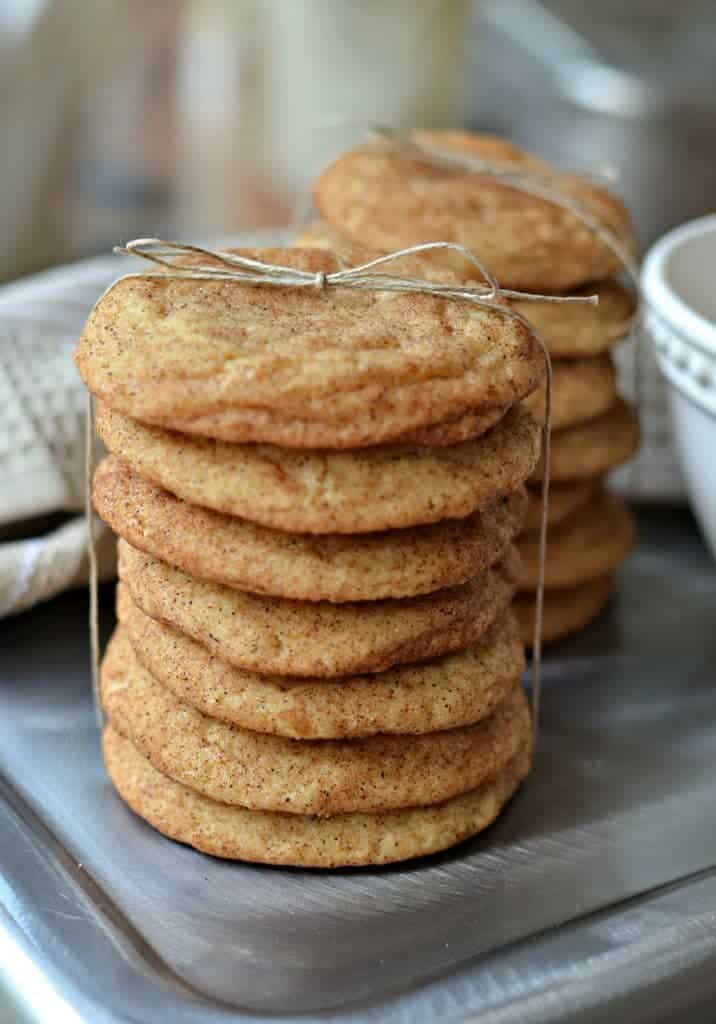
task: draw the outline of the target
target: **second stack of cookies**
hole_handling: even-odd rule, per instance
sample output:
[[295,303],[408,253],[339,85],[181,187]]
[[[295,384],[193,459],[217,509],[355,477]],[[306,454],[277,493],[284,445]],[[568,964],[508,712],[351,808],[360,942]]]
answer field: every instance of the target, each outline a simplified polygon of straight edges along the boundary
[[[463,245],[481,259],[503,287],[548,295],[598,295],[599,305],[515,301],[513,306],[535,326],[551,352],[553,376],[551,491],[543,637],[548,642],[584,627],[608,601],[613,572],[634,544],[634,526],[627,506],[603,490],[606,473],[633,455],[640,439],[636,415],[617,394],[616,373],[608,350],[628,333],[635,306],[633,295],[617,281],[622,267],[617,251],[633,252],[635,243],[627,211],[615,195],[586,178],[564,173],[500,138],[459,132],[417,133],[412,139],[371,142],[344,153],[321,173],[314,187],[315,203],[322,220],[300,232],[298,243],[325,246],[345,254],[348,264],[389,251],[441,240]],[[526,644],[532,640],[538,566],[541,469],[531,479],[527,531],[519,544],[524,563],[516,609]],[[454,251],[435,250],[411,256],[411,270],[424,278],[436,266],[449,265],[469,279],[475,277],[475,266]],[[543,419],[545,395],[535,392],[528,401],[533,412]],[[612,248],[584,220],[598,222],[616,242]],[[586,213],[582,219],[558,204],[560,196]],[[481,161],[497,168],[497,176],[478,172]],[[526,191],[510,185],[509,174],[526,183]],[[534,193],[552,191],[558,202]]]
[[[527,502],[524,484],[538,463],[541,430],[522,400],[542,379],[543,357],[530,331],[499,313],[432,297],[340,289],[322,291],[176,279],[134,278],[120,282],[95,310],[80,342],[76,363],[98,402],[97,429],[110,453],[95,475],[93,502],[120,538],[119,625],[101,667],[102,700],[109,719],[103,747],[110,777],[126,802],[161,832],[213,854],[250,860],[308,866],[383,863],[445,848],[492,822],[530,767],[531,722],[521,684],[524,652],[510,607],[520,569],[513,541],[522,528]],[[332,255],[280,249],[246,255],[321,275],[334,267]]]
[[[624,337],[624,328],[634,311],[634,302],[628,291],[614,280],[588,285],[583,291],[599,295],[598,307],[558,307],[525,302],[522,309],[550,345],[553,371],[553,429],[551,455],[548,556],[545,567],[544,641],[551,642],[579,630],[593,620],[606,604],[612,591],[614,570],[623,562],[635,543],[635,529],[632,516],[625,503],[606,489],[606,475],[633,455],[639,444],[639,428],[635,413],[618,394],[616,370],[609,350]],[[538,582],[542,467],[540,463],[530,482],[526,530],[519,543],[522,560],[520,592],[515,605],[524,640],[529,643],[534,617],[534,591]],[[528,400],[536,416],[542,419],[543,395],[537,392]]]

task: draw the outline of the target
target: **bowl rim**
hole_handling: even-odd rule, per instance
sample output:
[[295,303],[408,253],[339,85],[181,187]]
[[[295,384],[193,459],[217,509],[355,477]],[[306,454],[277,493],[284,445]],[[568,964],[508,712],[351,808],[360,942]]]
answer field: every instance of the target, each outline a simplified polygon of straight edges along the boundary
[[710,214],[688,222],[666,233],[649,249],[643,264],[641,278],[642,291],[647,302],[681,337],[685,342],[696,346],[716,357],[716,323],[710,322],[682,299],[667,282],[664,271],[667,260],[677,248],[696,237],[713,234],[716,242],[716,214]]

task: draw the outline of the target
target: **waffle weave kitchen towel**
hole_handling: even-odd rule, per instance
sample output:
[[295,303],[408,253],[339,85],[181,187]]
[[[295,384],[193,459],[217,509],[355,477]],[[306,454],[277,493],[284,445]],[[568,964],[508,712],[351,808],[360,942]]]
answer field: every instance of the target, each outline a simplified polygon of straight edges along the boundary
[[[86,531],[83,517],[85,396],[71,359],[76,338],[97,296],[121,272],[117,258],[87,261],[36,276],[0,289],[0,617],[16,612],[87,580]],[[101,575],[108,578],[114,571],[113,545],[108,531],[98,523]]]

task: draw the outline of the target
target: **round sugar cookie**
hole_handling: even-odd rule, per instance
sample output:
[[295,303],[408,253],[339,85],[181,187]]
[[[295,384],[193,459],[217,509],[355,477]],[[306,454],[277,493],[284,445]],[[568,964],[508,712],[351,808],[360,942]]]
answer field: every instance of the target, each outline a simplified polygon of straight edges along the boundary
[[517,404],[495,427],[480,437],[451,447],[387,446],[352,452],[297,452],[266,445],[238,445],[192,437],[148,426],[101,405],[97,409],[97,430],[107,447],[145,479],[192,503],[280,530],[298,533],[361,533],[433,523],[449,518],[461,518],[515,491],[536,467],[541,442],[540,429],[529,411]]
[[[568,588],[605,576],[622,562],[635,545],[636,531],[633,517],[625,504],[613,495],[601,492],[569,518],[549,531],[545,569],[545,585],[547,589]],[[533,590],[537,587],[539,567],[539,541],[537,533],[524,533],[516,544],[521,555],[522,567],[518,586],[520,590]]]
[[374,534],[344,535],[292,535],[194,506],[147,482],[113,456],[101,462],[94,477],[93,494],[94,506],[107,524],[133,546],[193,575],[253,593],[310,601],[324,600],[335,602],[410,597],[466,582],[503,557],[505,550],[523,523],[527,499],[523,488],[472,516],[433,525]]
[[530,770],[531,755],[527,745],[493,778],[475,789],[437,805],[373,814],[352,814],[322,817],[252,810],[215,802],[158,772],[142,754],[110,726],[103,735],[103,753],[108,774],[117,791],[131,810],[164,835],[212,856],[268,864],[309,868],[330,868],[387,864],[429,854],[449,847],[479,833],[493,822]]
[[[558,483],[577,481],[604,475],[607,471],[628,460],[637,450],[640,438],[639,423],[636,414],[626,402],[619,397],[606,413],[586,423],[553,432],[551,440],[551,470],[550,479]],[[533,482],[542,480],[542,463],[541,460],[530,478]]]
[[[552,427],[555,431],[586,422],[606,413],[613,404],[617,395],[616,371],[609,356],[604,355],[590,358],[566,360],[553,360],[552,365]],[[545,417],[545,387],[541,386],[526,399],[525,403],[538,421],[543,424]]]
[[515,621],[509,611],[499,618],[476,645],[448,656],[371,675],[341,678],[332,683],[323,679],[259,676],[221,661],[193,639],[147,616],[132,601],[122,583],[117,594],[118,617],[140,663],[164,686],[206,715],[251,730],[298,739],[342,739],[388,733],[407,734],[432,732],[475,723],[490,714],[512,689],[524,670],[524,656]]
[[[544,602],[542,639],[545,644],[553,643],[569,635],[579,632],[595,619],[608,603],[613,587],[613,578],[609,575],[574,587],[545,591]],[[529,648],[533,646],[534,630],[535,598],[533,593],[525,592],[518,594],[512,605],[518,621],[523,643]]]
[[[549,503],[547,520],[549,527],[563,522],[583,506],[588,503],[602,485],[602,477],[561,484],[550,484],[549,493]],[[528,488],[528,506],[523,528],[527,531],[539,531],[542,519],[542,502],[541,483],[535,483]]]
[[137,605],[147,614],[191,636],[218,657],[238,667],[262,674],[329,677],[381,671],[394,665],[417,661],[457,650],[477,641],[507,607],[513,594],[519,566],[514,549],[509,549],[507,559],[468,583],[411,599],[353,603],[304,602],[252,595],[191,576],[137,550],[119,540],[119,575]]
[[110,723],[148,758],[158,771],[219,802],[256,809],[320,815],[376,811],[437,803],[480,785],[505,767],[527,741],[531,726],[527,702],[519,681],[491,716],[472,726],[416,736],[380,736],[348,740],[301,741],[254,732],[211,719],[177,698],[140,665],[121,627],[110,642],[101,670],[101,697]]
[[[453,166],[433,166],[425,157],[400,144],[380,142],[366,144],[341,155],[316,180],[313,199],[323,220],[353,246],[385,253],[418,244],[439,240],[457,243],[476,253],[504,287],[535,291],[560,292],[592,280],[610,277],[620,270],[620,260],[598,235],[569,211],[553,202],[525,193],[493,178]],[[486,160],[519,173],[534,172],[547,187],[580,204],[631,252],[635,246],[628,215],[622,203],[607,190],[573,174],[562,173],[498,137],[457,132],[417,133],[417,142],[455,154]],[[448,252],[435,253],[436,263],[464,270],[466,261]]]
[[[456,412],[508,406],[530,392],[542,378],[545,360],[531,331],[524,324],[491,308],[421,293],[341,288],[281,287],[222,280],[201,281],[159,276],[125,277],[103,296],[91,313],[76,349],[75,362],[89,390],[113,409],[149,424],[233,442],[266,442],[290,448],[354,448],[410,439],[413,433],[455,418]],[[316,249],[235,250],[260,261],[325,274],[337,269],[333,255]],[[208,259],[188,256],[182,262],[191,267]]]

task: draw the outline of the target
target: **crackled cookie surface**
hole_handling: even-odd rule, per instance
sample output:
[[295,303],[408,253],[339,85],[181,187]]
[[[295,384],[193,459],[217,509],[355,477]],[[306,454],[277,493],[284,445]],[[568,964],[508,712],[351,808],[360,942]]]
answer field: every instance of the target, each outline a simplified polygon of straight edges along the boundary
[[464,583],[499,560],[522,525],[527,501],[524,488],[468,517],[429,526],[358,535],[296,535],[270,529],[192,505],[147,482],[113,456],[101,462],[94,479],[93,493],[95,508],[113,530],[135,547],[193,575],[254,593],[311,601],[324,600],[335,602],[409,597]]
[[136,604],[147,614],[191,636],[218,657],[239,667],[263,674],[330,677],[381,670],[455,651],[478,640],[506,609],[514,592],[519,560],[513,548],[505,560],[466,584],[410,599],[336,604],[325,602],[310,603],[247,594],[220,584],[199,580],[119,541],[119,574]]
[[347,452],[293,451],[270,445],[239,445],[189,436],[145,425],[101,404],[97,411],[97,430],[108,449],[143,477],[190,503],[257,522],[268,527],[298,533],[362,533],[438,522],[447,518],[461,518],[516,490],[535,468],[541,445],[540,429],[532,415],[520,405],[514,406],[496,426],[479,438],[446,448],[394,445]]
[[[268,442],[291,448],[355,448],[404,439],[471,412],[475,431],[494,423],[501,409],[533,390],[543,374],[543,357],[528,328],[514,319],[468,302],[379,290],[291,288],[217,280],[207,282],[158,276],[124,278],[102,298],[88,319],[74,358],[88,389],[110,407],[149,424],[236,442]],[[316,272],[330,272],[336,265],[330,254],[314,249],[241,250],[254,258]]]
[[104,660],[101,676],[102,701],[111,724],[137,747],[159,771],[211,798],[225,803],[266,810],[325,815],[393,809],[437,803],[473,788],[493,777],[513,759],[528,740],[531,725],[527,702],[519,682],[489,717],[472,726],[415,736],[378,736],[347,741],[301,741],[249,731],[210,718],[180,700],[141,666],[121,628],[114,636]]

